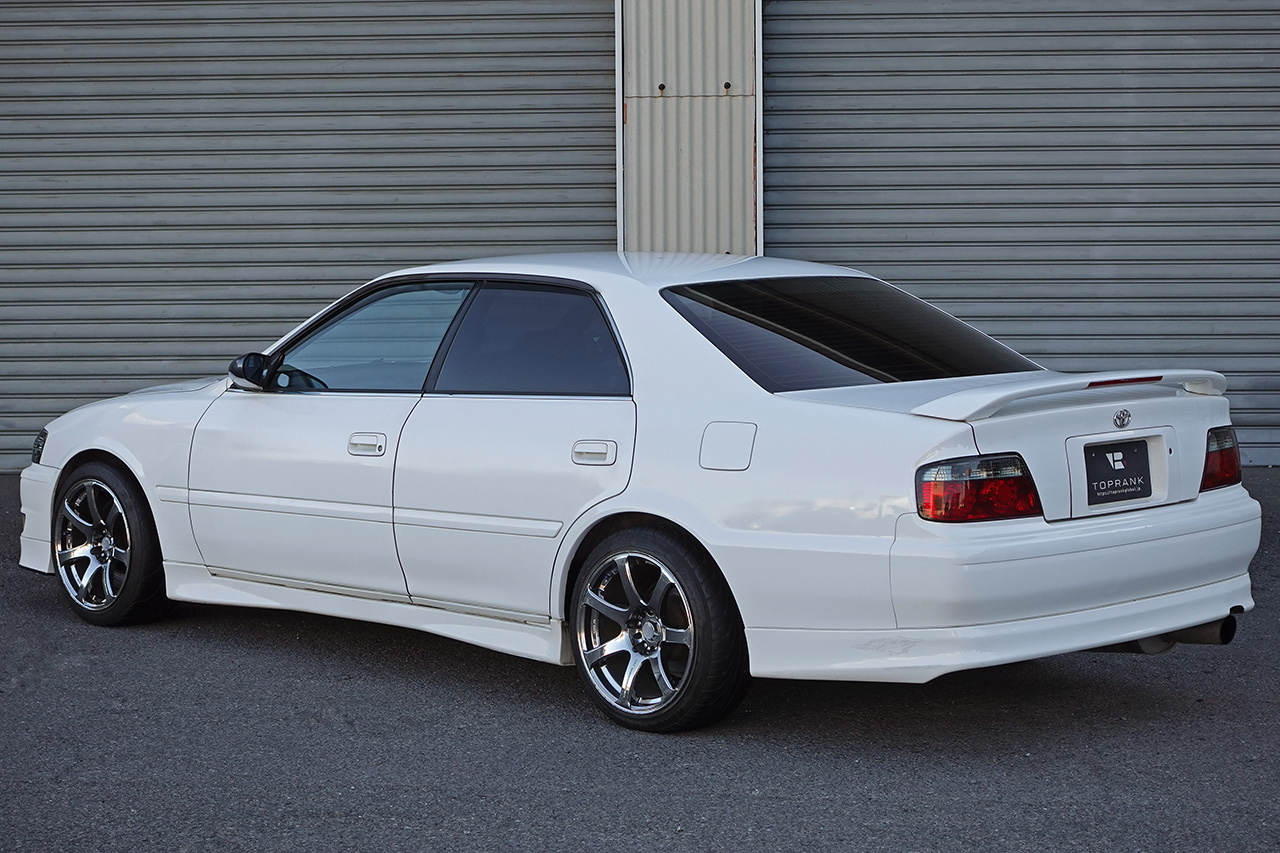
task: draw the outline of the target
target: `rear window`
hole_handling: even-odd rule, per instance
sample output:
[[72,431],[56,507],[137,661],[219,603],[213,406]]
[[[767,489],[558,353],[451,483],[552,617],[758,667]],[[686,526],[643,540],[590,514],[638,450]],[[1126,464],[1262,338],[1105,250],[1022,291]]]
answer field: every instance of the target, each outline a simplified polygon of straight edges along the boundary
[[678,286],[662,291],[667,301],[753,380],[771,392],[1040,370],[1034,363],[937,308],[883,282],[859,277],[807,277],[765,279]]

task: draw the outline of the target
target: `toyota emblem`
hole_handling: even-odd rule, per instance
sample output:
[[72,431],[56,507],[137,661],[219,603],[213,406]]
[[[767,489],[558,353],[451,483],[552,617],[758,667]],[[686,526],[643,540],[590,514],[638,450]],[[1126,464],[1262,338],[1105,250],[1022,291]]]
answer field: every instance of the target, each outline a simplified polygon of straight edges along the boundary
[[1129,425],[1132,417],[1130,412],[1126,409],[1120,409],[1113,415],[1113,422],[1116,427],[1122,429]]

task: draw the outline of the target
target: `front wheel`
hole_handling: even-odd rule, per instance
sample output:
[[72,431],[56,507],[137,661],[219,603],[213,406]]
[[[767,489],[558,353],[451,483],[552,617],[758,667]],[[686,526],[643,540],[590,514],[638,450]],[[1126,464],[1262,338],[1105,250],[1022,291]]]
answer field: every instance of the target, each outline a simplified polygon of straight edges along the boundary
[[138,621],[158,615],[167,605],[158,541],[147,505],[138,488],[114,468],[101,462],[91,462],[73,470],[59,490],[55,506],[52,535],[53,558],[60,578],[74,610],[86,621],[99,625],[115,625]]
[[655,528],[635,528],[612,533],[592,551],[574,587],[572,621],[575,660],[578,672],[592,699],[609,716],[626,727],[657,732],[669,732],[705,726],[729,714],[742,700],[748,683],[746,646],[740,618],[724,580],[709,559],[682,538]]

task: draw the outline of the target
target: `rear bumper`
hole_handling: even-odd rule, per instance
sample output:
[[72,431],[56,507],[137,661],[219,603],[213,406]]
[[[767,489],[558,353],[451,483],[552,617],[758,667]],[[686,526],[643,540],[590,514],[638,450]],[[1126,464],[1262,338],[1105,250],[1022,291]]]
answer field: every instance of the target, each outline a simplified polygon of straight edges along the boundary
[[747,629],[752,674],[759,677],[914,683],[923,683],[950,672],[1034,659],[1148,637],[1222,618],[1234,607],[1253,608],[1248,574],[1201,587],[1079,612],[968,627],[885,630],[829,630]]
[[20,541],[21,546],[19,564],[24,567],[45,573],[54,572],[50,545],[51,517],[53,494],[59,473],[58,469],[33,463],[22,471],[20,484],[21,492],[21,510],[24,517],[24,524]]
[[[1253,607],[1247,570],[1260,539],[1260,507],[1241,486],[1208,493],[1193,501],[1134,512],[1051,523],[1035,518],[958,525],[924,522],[914,515],[901,516],[888,559],[896,628],[848,619],[820,630],[774,625],[747,628],[752,673],[756,676],[842,680],[924,682],[948,672],[1031,659],[1141,639],[1208,622]],[[829,595],[812,598],[812,609],[830,616]]]
[[1260,507],[1241,486],[1202,494],[1197,500],[1131,512],[1049,523],[1039,518],[965,524],[943,524],[924,521],[914,514],[900,517],[890,559],[893,602],[898,628],[946,628],[981,625],[1082,611],[1197,588],[1244,575],[1258,547],[1261,528]]

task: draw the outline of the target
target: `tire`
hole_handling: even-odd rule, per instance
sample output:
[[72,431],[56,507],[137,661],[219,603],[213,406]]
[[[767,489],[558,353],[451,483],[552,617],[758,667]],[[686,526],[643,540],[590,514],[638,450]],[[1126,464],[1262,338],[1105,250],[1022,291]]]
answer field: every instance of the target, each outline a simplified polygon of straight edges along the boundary
[[51,538],[54,564],[74,610],[84,620],[96,625],[112,626],[142,621],[159,616],[168,609],[159,544],[148,505],[137,486],[113,467],[101,462],[89,462],[72,471],[59,490],[54,508]]
[[594,703],[616,722],[630,728],[653,732],[672,732],[706,726],[726,716],[741,702],[749,682],[746,645],[741,620],[727,585],[710,559],[679,536],[657,528],[632,528],[611,533],[588,556],[573,588],[571,623],[576,670]]

